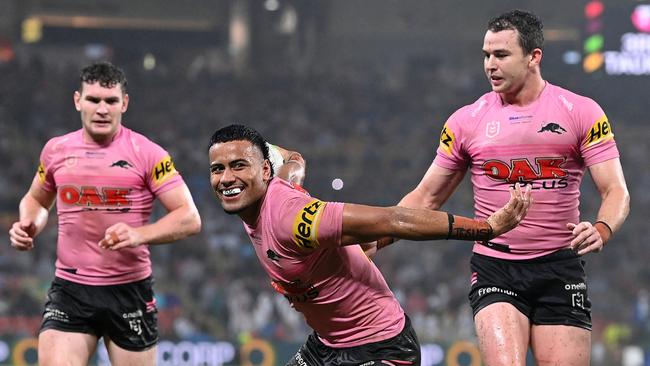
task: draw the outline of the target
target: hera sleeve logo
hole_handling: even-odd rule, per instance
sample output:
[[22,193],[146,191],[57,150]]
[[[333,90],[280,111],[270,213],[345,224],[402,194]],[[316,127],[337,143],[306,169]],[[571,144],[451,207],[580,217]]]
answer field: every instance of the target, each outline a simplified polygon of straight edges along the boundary
[[317,200],[312,200],[299,211],[295,217],[292,229],[294,242],[299,248],[308,249],[314,249],[319,246],[318,237],[318,230],[323,210],[327,203]]
[[604,115],[596,121],[592,126],[585,139],[583,145],[587,147],[591,146],[600,142],[614,137],[610,124],[607,119],[606,115]]
[[439,147],[449,155],[452,155],[452,151],[455,140],[455,136],[452,130],[448,128],[447,123],[446,123],[441,131]]
[[170,156],[167,156],[155,164],[152,170],[152,180],[155,185],[159,185],[174,175],[178,174],[172,161]]

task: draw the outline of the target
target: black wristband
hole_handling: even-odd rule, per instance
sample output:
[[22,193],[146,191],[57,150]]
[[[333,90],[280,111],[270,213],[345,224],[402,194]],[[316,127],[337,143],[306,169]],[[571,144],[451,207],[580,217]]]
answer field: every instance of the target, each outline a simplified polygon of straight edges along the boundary
[[454,218],[452,214],[448,213],[447,212],[448,218],[448,234],[446,238],[446,240],[449,240],[451,237],[453,228]]
[[613,231],[612,229],[606,222],[602,221],[599,220],[594,223],[594,225],[598,223],[600,223],[604,225],[609,231],[610,232],[610,236],[613,235]]

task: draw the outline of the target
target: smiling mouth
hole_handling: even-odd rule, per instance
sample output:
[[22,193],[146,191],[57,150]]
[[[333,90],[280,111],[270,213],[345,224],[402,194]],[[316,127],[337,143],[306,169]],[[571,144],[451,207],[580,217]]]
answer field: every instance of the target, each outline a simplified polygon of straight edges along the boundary
[[233,188],[225,189],[221,190],[222,195],[226,197],[232,197],[236,196],[242,192],[242,189],[238,187]]

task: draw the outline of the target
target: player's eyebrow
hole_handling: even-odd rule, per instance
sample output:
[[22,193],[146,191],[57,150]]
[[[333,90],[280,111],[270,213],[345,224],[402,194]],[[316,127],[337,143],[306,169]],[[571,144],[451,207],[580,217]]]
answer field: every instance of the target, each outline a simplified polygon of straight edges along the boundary
[[[86,100],[96,103],[102,100],[102,98],[97,96],[91,95],[87,95],[85,96],[85,100]],[[119,97],[116,97],[112,96],[110,97],[104,98],[104,100],[106,103],[111,104],[119,102]]]

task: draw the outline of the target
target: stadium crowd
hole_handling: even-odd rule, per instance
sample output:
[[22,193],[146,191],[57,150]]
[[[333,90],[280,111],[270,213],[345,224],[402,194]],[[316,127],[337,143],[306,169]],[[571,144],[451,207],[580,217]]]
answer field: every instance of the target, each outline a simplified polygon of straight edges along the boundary
[[[300,315],[288,307],[288,302],[271,288],[236,217],[226,216],[214,199],[208,183],[207,137],[219,126],[236,122],[253,125],[271,142],[301,152],[307,161],[306,189],[322,199],[393,205],[417,183],[434,156],[442,123],[453,110],[476,99],[488,89],[478,66],[469,71],[452,64],[396,71],[364,66],[323,66],[301,73],[260,71],[242,78],[229,71],[192,70],[172,63],[146,71],[134,63],[125,65],[132,104],[124,120],[125,125],[150,137],[168,149],[191,190],[204,222],[202,233],[179,243],[152,248],[161,334],[164,339],[205,340],[233,339],[247,333],[267,338],[301,343],[308,331]],[[647,286],[650,281],[650,255],[643,236],[650,213],[650,166],[647,162],[650,134],[641,101],[626,104],[589,93],[576,77],[564,77],[554,82],[599,100],[613,124],[633,203],[629,219],[604,252],[587,258],[593,305],[594,351],[613,356],[627,343],[650,348],[650,297]],[[79,126],[79,117],[72,104],[72,93],[78,86],[76,75],[79,65],[52,64],[36,58],[0,64],[0,159],[3,172],[0,177],[0,223],[5,233],[15,219],[18,203],[35,172],[40,149],[47,139]],[[411,318],[421,341],[446,343],[475,337],[468,298],[470,244],[458,242],[399,243],[377,255],[374,260]],[[56,216],[52,215],[47,230],[37,238],[35,250],[25,253],[12,250],[7,241],[0,252],[0,335],[33,336],[39,327],[42,303],[54,269]],[[464,184],[444,209],[468,215],[473,214],[470,185]],[[595,218],[596,202],[583,201],[582,215]],[[335,177],[344,180],[343,190],[334,190],[330,184]],[[597,192],[584,193],[585,197],[597,197]]]

